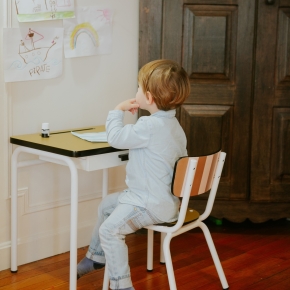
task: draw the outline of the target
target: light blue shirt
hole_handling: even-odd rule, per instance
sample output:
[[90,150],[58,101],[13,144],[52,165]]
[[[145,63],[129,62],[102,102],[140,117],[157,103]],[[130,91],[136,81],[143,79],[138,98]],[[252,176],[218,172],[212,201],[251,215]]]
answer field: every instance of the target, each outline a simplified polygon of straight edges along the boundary
[[187,156],[187,152],[186,148],[187,142],[185,134],[178,121],[175,116],[177,110],[163,111],[158,111],[150,116],[146,116],[139,118],[136,124],[123,125],[124,112],[120,110],[114,110],[109,112],[106,124],[106,128],[108,139],[108,143],[112,146],[119,149],[129,149],[129,161],[126,167],[126,182],[128,189],[123,192],[119,199],[120,203],[125,203],[143,207],[150,211],[153,215],[162,221],[166,222],[176,220],[178,216],[179,199],[171,193],[171,185],[174,166],[177,159],[183,156]]

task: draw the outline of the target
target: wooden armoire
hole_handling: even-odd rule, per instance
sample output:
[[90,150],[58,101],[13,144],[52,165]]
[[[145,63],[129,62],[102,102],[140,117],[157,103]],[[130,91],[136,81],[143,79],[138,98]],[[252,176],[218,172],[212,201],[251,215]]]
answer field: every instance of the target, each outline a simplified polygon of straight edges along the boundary
[[[255,223],[269,220],[290,217],[290,0],[140,0],[139,47],[139,67],[152,60],[163,58],[175,60],[183,66],[190,77],[191,85],[190,97],[178,111],[177,116],[186,133],[188,141],[188,155],[193,156],[216,152],[219,148],[228,153],[212,215],[217,218],[225,218],[231,221],[240,222],[248,218]],[[205,205],[205,196],[191,201],[196,209],[203,210]],[[141,110],[138,115],[147,114]]]

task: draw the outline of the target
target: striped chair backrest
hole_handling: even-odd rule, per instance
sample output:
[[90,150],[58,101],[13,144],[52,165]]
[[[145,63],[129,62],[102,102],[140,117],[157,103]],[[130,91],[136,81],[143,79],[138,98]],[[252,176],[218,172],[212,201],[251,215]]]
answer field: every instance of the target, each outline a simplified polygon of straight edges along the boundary
[[178,160],[175,166],[173,179],[172,186],[172,192],[175,196],[182,197],[183,193],[182,189],[186,174],[187,166],[190,158],[193,158],[198,161],[194,179],[190,196],[198,195],[206,192],[210,190],[211,188],[219,157],[221,151],[218,152],[212,155],[197,157],[184,157]]

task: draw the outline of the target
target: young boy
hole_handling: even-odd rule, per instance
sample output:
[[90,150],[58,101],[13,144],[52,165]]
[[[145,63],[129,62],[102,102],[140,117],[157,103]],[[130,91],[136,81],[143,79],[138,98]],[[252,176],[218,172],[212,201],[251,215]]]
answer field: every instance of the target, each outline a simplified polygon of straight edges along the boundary
[[[181,66],[172,60],[157,60],[149,63],[141,68],[138,78],[139,87],[135,99],[129,99],[117,105],[115,109],[109,112],[107,119],[106,126],[108,141],[113,147],[121,149],[129,149],[129,161],[126,168],[126,183],[129,188],[122,192],[111,194],[104,198],[99,207],[97,223],[93,232],[91,242],[85,258],[77,266],[78,278],[93,270],[102,268],[107,261],[109,273],[111,289],[133,290],[128,261],[128,251],[125,241],[125,236],[134,232],[143,227],[148,225],[174,221],[178,216],[179,200],[171,192],[171,183],[174,165],[177,159],[188,154],[186,148],[187,143],[185,134],[175,117],[177,107],[181,105],[190,93],[190,83],[187,74]],[[123,125],[124,112],[129,111],[134,114],[139,108],[149,111],[152,115],[140,118],[135,125]]]

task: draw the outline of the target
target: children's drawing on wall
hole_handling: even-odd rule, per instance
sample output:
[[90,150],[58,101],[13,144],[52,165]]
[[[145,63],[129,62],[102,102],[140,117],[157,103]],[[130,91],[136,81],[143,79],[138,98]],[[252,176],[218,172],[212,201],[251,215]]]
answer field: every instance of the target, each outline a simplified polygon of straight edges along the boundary
[[34,80],[49,79],[58,77],[62,74],[63,52],[63,28],[46,28],[36,27],[27,29],[28,28],[5,28],[3,33],[4,43],[4,72],[5,82],[10,82]]
[[101,9],[97,7],[80,7],[76,9],[76,17],[73,19],[67,19],[63,21],[64,25],[64,50],[66,58],[78,57],[111,53],[112,47],[112,11],[108,9]]
[[31,22],[45,20],[50,20],[71,18],[75,17],[74,12],[74,0],[13,0],[15,5],[17,16],[19,22]]

